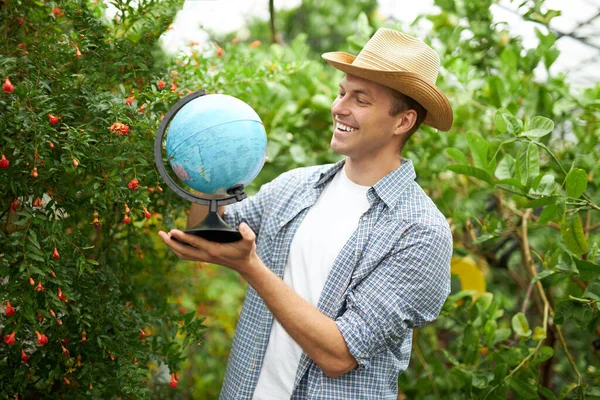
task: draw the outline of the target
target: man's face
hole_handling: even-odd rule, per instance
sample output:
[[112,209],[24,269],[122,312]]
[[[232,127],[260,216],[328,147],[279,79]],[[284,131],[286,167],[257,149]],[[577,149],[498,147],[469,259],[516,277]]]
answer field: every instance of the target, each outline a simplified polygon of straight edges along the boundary
[[399,116],[389,116],[392,105],[392,96],[388,88],[376,83],[351,75],[347,75],[340,83],[339,93],[331,107],[334,127],[331,148],[337,153],[347,156],[354,161],[380,161],[382,156],[388,159],[398,155],[399,139],[396,128],[399,120]]

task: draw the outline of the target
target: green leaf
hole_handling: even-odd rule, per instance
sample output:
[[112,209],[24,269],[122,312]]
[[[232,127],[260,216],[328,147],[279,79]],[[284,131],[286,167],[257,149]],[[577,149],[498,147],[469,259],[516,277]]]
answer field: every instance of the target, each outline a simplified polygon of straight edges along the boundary
[[511,334],[511,330],[508,328],[501,328],[495,331],[494,344],[505,340],[509,338]]
[[488,163],[488,155],[489,145],[486,140],[479,135],[473,132],[467,132],[466,136],[467,142],[472,154],[475,167],[485,169]]
[[539,326],[534,328],[534,332],[532,338],[533,340],[537,341],[544,340],[546,337],[546,331],[543,327],[539,327]]
[[304,148],[300,145],[295,145],[297,144],[290,146],[290,154],[292,158],[296,163],[300,164],[304,164],[306,161],[307,157]]
[[533,283],[537,282],[537,281],[554,274],[557,272],[555,271],[550,269],[546,269],[541,272],[534,277],[531,282]]
[[534,116],[530,121],[528,130],[524,132],[520,135],[530,138],[539,138],[544,136],[550,133],[554,128],[554,122],[548,118],[540,116]]
[[588,298],[600,301],[600,282],[595,281],[589,284],[586,289],[582,296],[584,298]]
[[497,328],[497,322],[494,320],[488,320],[485,325],[484,328],[484,339],[485,345],[489,348],[490,348],[495,345],[496,341],[495,340],[495,335]]
[[531,329],[530,329],[528,321],[524,313],[520,312],[513,316],[511,322],[513,330],[520,336],[525,337],[529,337],[532,333]]
[[561,325],[572,316],[575,306],[573,302],[569,301],[563,301],[559,303],[555,310],[554,322],[559,325]]
[[506,132],[507,130],[507,125],[505,121],[504,122],[503,114],[508,112],[506,110],[502,109],[496,111],[494,118],[495,124],[496,127],[499,132]]
[[542,346],[537,353],[534,358],[534,364],[537,364],[545,361],[549,359],[554,355],[554,351],[552,347],[548,346]]
[[587,173],[582,169],[577,168],[573,168],[568,174],[566,178],[566,189],[567,195],[571,197],[578,198],[584,193],[587,187],[588,177]]
[[537,146],[533,143],[529,143],[525,146],[522,146],[518,154],[517,166],[517,170],[519,174],[521,183],[523,186],[527,185],[528,181],[538,176],[539,172],[539,151]]
[[455,164],[447,165],[447,169],[457,173],[474,177],[492,184],[494,183],[493,177],[485,170],[467,165]]
[[507,112],[502,114],[502,118],[505,124],[506,124],[506,128],[508,132],[515,135],[521,132],[523,128],[523,124],[522,121],[516,118],[512,115]]
[[495,176],[499,179],[508,179],[512,178],[516,176],[515,167],[515,160],[510,154],[506,154],[499,163],[495,171]]
[[524,380],[523,380],[516,376],[512,376],[510,380],[510,387],[515,391],[519,398],[530,399],[539,399],[535,386]]
[[583,280],[587,281],[591,281],[598,278],[600,275],[600,265],[590,262],[586,260],[582,260],[577,258],[574,258],[580,276]]
[[536,192],[544,196],[548,196],[553,194],[557,186],[554,175],[550,173],[547,173],[542,176],[538,185],[537,184]]
[[464,332],[463,343],[462,348],[463,362],[467,364],[474,364],[477,360],[479,348],[479,339],[478,335],[477,330],[473,325],[469,324],[466,328]]
[[468,165],[469,163],[466,157],[462,151],[456,148],[452,147],[445,149],[446,154],[451,158],[461,163],[462,164]]
[[363,12],[361,12],[358,17],[357,24],[358,31],[361,36],[367,38],[371,36],[373,32],[373,28],[369,25],[369,21],[367,15]]
[[574,214],[568,218],[561,226],[561,234],[563,242],[572,253],[579,256],[587,252],[590,245],[584,235],[582,224],[578,214]]

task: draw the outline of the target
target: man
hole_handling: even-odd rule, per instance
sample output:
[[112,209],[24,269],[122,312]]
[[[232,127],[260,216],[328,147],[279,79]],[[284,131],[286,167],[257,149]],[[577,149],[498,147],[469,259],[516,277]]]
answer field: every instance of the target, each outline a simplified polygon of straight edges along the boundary
[[[436,318],[449,292],[452,237],[446,220],[416,182],[412,162],[401,157],[402,147],[422,122],[440,130],[449,130],[452,124],[452,110],[446,97],[435,85],[439,67],[439,56],[420,40],[390,29],[379,29],[357,57],[344,53],[327,53],[322,56],[334,67],[346,73],[332,107],[333,126],[331,149],[347,157],[336,164],[296,169],[285,173],[262,187],[256,196],[227,207],[224,212],[226,223],[238,227],[244,239],[234,244],[212,243],[176,230],[159,235],[181,259],[211,262],[236,270],[249,284],[236,332],[221,394],[221,399],[397,399],[397,376],[406,369],[410,356],[413,329]],[[193,226],[207,214],[205,207],[193,205],[188,226]]]

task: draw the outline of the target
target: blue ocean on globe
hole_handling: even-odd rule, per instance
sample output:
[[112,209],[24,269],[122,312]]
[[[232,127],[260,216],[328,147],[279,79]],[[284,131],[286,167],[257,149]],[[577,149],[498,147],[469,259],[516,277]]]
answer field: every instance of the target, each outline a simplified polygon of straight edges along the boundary
[[226,190],[238,184],[245,187],[256,177],[263,167],[266,158],[267,138],[264,126],[259,116],[248,104],[232,96],[219,94],[209,94],[194,99],[184,105],[172,119],[167,130],[166,149],[169,162],[176,175],[190,187],[204,194],[226,194]]

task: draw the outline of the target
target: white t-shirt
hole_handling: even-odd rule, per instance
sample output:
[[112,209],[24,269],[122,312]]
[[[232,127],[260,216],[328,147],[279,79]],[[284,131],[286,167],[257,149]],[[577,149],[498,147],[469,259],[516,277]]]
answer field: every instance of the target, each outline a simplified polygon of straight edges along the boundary
[[[359,218],[370,208],[366,195],[369,187],[358,185],[348,179],[342,167],[325,188],[300,225],[292,241],[288,260],[285,267],[283,281],[292,288],[303,298],[316,307],[328,275],[338,254],[358,226]],[[276,320],[274,320],[259,378],[253,400],[278,400],[290,398],[297,368],[303,351]]]

